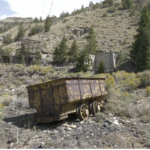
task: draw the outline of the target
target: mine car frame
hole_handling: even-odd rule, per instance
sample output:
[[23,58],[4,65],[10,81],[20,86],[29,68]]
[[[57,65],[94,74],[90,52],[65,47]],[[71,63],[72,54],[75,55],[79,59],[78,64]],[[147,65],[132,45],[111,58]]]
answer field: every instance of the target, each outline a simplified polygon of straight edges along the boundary
[[106,87],[105,78],[62,78],[55,80],[27,87],[30,107],[35,108],[36,108],[37,112],[37,121],[43,123],[47,122],[51,122],[61,120],[67,118],[69,114],[76,113],[77,113],[78,117],[80,120],[84,120],[88,118],[90,113],[91,114],[95,115],[98,111],[99,112],[102,105],[103,105],[103,101],[107,93]]

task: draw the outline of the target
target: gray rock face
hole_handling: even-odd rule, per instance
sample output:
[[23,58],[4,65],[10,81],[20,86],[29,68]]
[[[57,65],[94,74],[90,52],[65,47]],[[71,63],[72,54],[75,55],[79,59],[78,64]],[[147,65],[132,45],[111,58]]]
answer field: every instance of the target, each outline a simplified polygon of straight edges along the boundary
[[90,29],[89,27],[80,27],[72,29],[72,32],[77,36],[82,36],[84,34],[88,33]]

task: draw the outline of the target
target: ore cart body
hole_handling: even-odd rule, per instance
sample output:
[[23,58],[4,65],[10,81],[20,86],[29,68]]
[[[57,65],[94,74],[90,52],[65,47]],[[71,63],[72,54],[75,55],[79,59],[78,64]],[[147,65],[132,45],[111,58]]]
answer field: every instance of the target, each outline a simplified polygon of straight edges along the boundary
[[107,95],[105,80],[105,78],[61,78],[63,79],[59,79],[44,83],[31,86],[27,87],[30,107],[35,108],[36,108],[37,112],[37,121],[40,122],[51,122],[60,120],[64,119],[68,117],[68,114],[77,113],[78,116],[80,120],[83,120],[88,118],[89,114],[91,114],[96,115],[94,114],[101,110],[100,109],[103,103],[103,97]]

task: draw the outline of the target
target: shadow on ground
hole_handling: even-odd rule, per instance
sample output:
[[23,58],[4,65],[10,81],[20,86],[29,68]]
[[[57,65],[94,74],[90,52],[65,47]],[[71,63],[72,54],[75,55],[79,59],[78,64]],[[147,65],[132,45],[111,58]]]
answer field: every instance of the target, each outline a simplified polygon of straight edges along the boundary
[[80,121],[78,120],[76,115],[71,115],[66,119],[60,121],[49,123],[42,123],[42,124],[37,122],[36,117],[36,113],[34,113],[30,114],[23,115],[7,118],[3,119],[5,120],[2,120],[8,123],[12,123],[11,124],[20,128],[29,129],[34,129],[36,126],[36,129],[45,130],[48,128],[54,129],[58,127],[67,122],[69,124],[70,124],[75,121]]

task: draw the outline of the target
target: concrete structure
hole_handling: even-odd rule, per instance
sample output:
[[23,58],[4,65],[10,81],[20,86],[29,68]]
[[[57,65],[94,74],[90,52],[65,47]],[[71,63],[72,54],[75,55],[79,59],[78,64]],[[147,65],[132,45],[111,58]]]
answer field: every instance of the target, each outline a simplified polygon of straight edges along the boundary
[[90,56],[90,61],[87,63],[90,65],[89,69],[92,70],[93,68],[94,63],[95,59],[95,55],[90,54],[89,58]]
[[9,54],[1,54],[0,57],[0,63],[12,63],[13,59],[13,56]]
[[114,71],[114,70],[116,67],[116,60],[119,53],[120,52],[106,51],[97,51],[95,57],[94,66],[93,64],[93,69],[97,69],[98,68],[101,61],[103,60],[105,65],[105,72],[107,72]]

